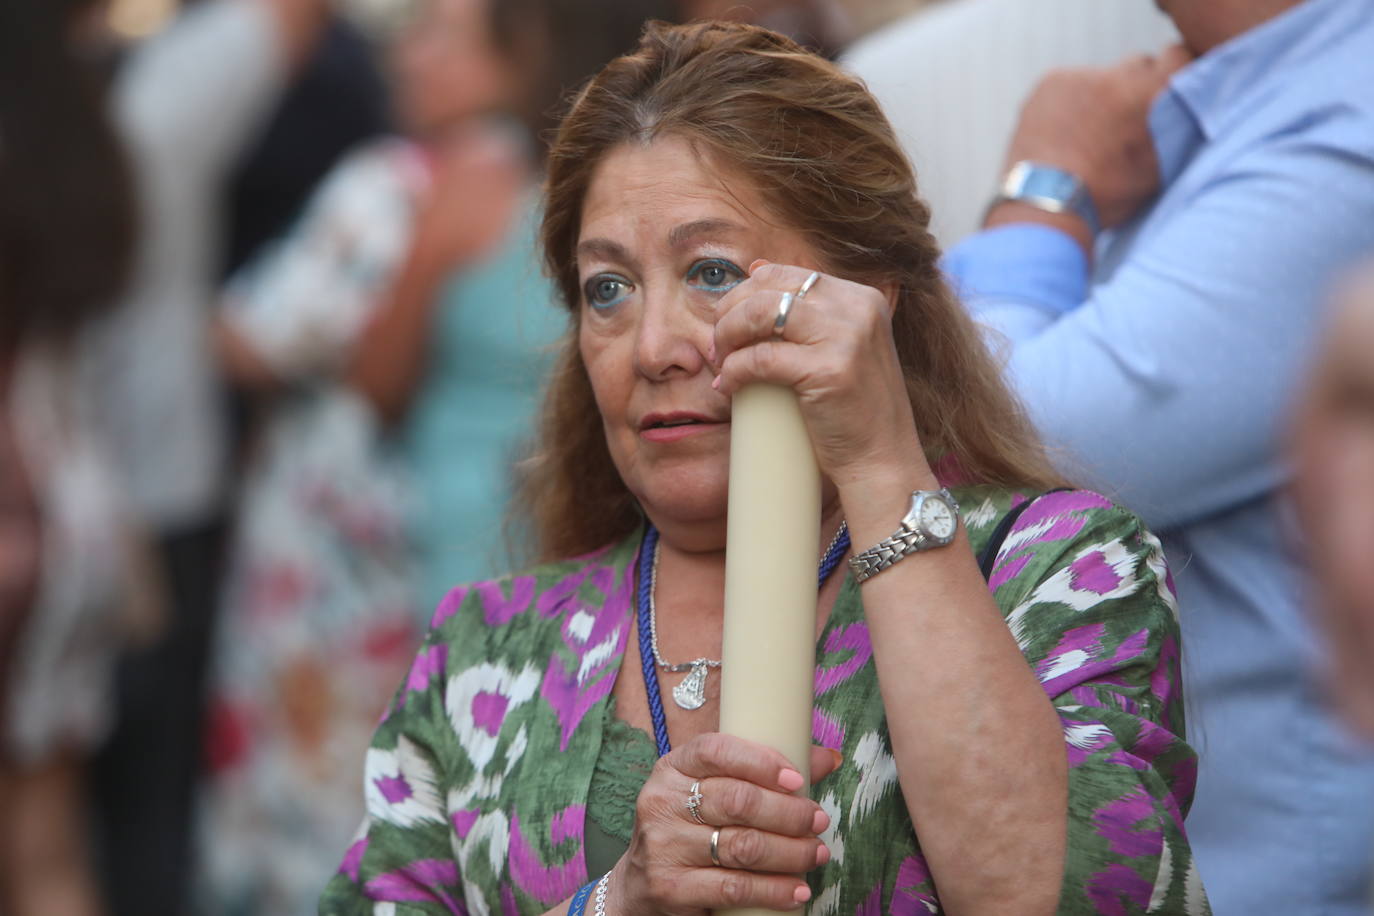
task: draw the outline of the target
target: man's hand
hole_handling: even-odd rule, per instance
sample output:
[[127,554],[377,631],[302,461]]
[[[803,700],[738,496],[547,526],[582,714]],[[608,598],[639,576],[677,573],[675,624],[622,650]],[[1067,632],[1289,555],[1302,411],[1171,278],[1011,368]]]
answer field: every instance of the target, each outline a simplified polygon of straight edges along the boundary
[[[1132,58],[1110,68],[1058,69],[1045,77],[1024,105],[1008,151],[1005,169],[1024,159],[1065,169],[1084,181],[1097,209],[1103,229],[1124,223],[1159,191],[1159,167],[1147,118],[1154,100],[1173,74],[1192,60],[1182,46],[1174,46],[1157,55]],[[989,213],[989,226],[1038,218],[1031,208],[1004,203]],[[1044,222],[1055,224],[1081,238],[1088,230],[1079,217],[1045,214]],[[1077,226],[1061,225],[1072,220]]]

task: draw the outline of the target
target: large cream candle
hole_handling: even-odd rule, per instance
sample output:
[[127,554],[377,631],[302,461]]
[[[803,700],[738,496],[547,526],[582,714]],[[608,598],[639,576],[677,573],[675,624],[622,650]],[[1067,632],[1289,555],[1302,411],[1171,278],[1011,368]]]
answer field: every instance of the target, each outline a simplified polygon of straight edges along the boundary
[[[820,476],[795,393],[786,387],[758,383],[739,390],[733,398],[729,485],[720,730],[771,746],[791,760],[809,784],[809,753],[812,729],[817,550],[820,515]],[[761,916],[771,910],[728,910],[730,916]]]

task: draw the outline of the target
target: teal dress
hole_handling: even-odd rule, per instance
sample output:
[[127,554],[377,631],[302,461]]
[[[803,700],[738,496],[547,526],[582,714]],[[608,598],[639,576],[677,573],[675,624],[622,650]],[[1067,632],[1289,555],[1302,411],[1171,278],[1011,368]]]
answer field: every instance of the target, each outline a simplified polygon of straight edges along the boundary
[[403,451],[411,465],[414,497],[410,526],[420,564],[419,579],[421,607],[434,608],[454,583],[490,578],[510,565],[505,549],[504,520],[511,492],[514,464],[533,437],[535,419],[557,340],[567,327],[567,311],[557,304],[553,285],[542,275],[536,240],[539,212],[535,195],[531,194],[522,219],[512,230],[504,246],[480,264],[466,268],[449,282],[435,311],[428,368],[401,434]]

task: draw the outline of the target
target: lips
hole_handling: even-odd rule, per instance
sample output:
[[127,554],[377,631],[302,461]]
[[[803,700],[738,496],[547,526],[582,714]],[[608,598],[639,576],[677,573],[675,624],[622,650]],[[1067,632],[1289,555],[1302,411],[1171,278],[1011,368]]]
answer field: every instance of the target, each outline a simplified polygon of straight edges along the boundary
[[710,430],[723,428],[729,422],[705,414],[687,411],[662,412],[649,413],[640,419],[639,430],[640,436],[647,440],[657,442],[672,442]]
[[671,412],[669,413],[651,413],[643,417],[640,422],[640,430],[645,431],[657,429],[670,429],[695,425],[714,424],[722,422],[707,415],[691,412]]

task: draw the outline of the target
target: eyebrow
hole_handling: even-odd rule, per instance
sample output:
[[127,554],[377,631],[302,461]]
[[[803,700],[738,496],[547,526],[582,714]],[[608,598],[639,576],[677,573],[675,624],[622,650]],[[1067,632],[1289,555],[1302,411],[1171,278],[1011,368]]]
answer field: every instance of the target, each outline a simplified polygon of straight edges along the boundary
[[728,234],[733,234],[743,231],[743,227],[724,219],[716,218],[705,218],[680,225],[669,231],[668,240],[670,247],[677,248],[682,247],[699,236],[706,236]]
[[[701,236],[707,236],[738,233],[744,231],[743,227],[728,220],[717,218],[705,218],[676,226],[668,233],[668,244],[674,248],[680,248]],[[593,258],[627,264],[634,260],[625,247],[619,243],[603,237],[597,237],[581,241],[577,246],[576,256]]]
[[577,247],[576,254],[579,258],[585,256],[618,263],[628,263],[631,259],[626,249],[618,243],[606,238],[592,238],[580,242]]

